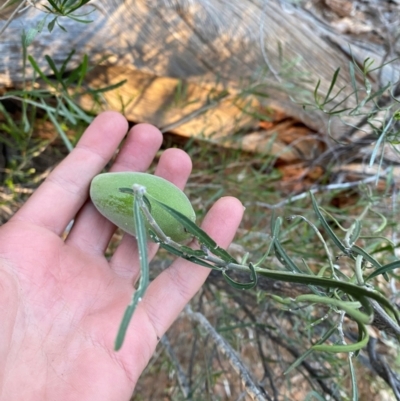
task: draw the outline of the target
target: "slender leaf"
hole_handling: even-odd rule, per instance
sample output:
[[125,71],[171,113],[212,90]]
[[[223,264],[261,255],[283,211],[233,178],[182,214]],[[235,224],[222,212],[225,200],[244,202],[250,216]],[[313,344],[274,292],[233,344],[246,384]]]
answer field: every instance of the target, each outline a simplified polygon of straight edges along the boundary
[[313,207],[316,214],[324,229],[335,244],[344,254],[348,255],[349,251],[339,239],[333,231],[320,211],[318,205],[312,192],[310,192],[310,194],[312,202]]
[[244,290],[246,290],[254,288],[257,284],[257,275],[254,267],[250,262],[249,266],[251,274],[251,281],[247,283],[240,283],[236,281],[229,277],[228,273],[227,275],[227,270],[223,269],[222,273],[227,282],[233,287],[237,289]]
[[[380,226],[374,231],[374,234],[377,234],[384,230],[384,229],[387,225],[387,219],[383,214],[372,209],[371,208],[371,212],[375,213],[377,215],[381,218],[382,222]],[[388,241],[390,241],[392,243],[389,239]],[[384,238],[383,236],[382,238]]]
[[55,87],[54,82],[51,81],[43,72],[38,65],[33,57],[29,55],[28,58],[29,61],[36,73],[40,74],[39,75],[49,86],[54,87]]
[[330,117],[331,116],[334,116],[339,115],[346,111],[350,110],[350,108],[343,108],[345,109],[342,109],[334,111],[333,110],[332,108],[329,112]]
[[52,32],[57,21],[57,18],[59,17],[56,17],[54,18],[49,22],[47,26],[50,33]]
[[323,104],[326,104],[328,101],[330,95],[335,85],[340,71],[340,67],[338,68],[337,68],[333,75],[331,83],[327,93],[324,99]]
[[195,256],[189,255],[183,252],[168,244],[166,244],[162,242],[159,243],[159,244],[161,248],[165,249],[166,250],[172,254],[182,258],[196,264],[212,269],[217,270],[221,270],[221,268],[219,268]]
[[369,262],[378,269],[382,267],[380,263],[374,258],[369,254],[357,245],[353,245],[351,249],[354,254],[357,254],[363,256],[363,258]]
[[278,239],[275,238],[274,243],[274,247],[276,255],[281,262],[288,268],[292,271],[298,273],[302,273],[302,272],[292,260],[283,248],[278,240]]
[[207,253],[204,251],[200,249],[193,249],[187,246],[183,245],[181,245],[180,248],[184,253],[190,256],[193,256],[201,258],[205,258],[207,257]]
[[172,216],[191,234],[197,238],[200,243],[204,245],[208,248],[210,252],[219,257],[226,262],[231,263],[237,263],[237,261],[225,250],[217,245],[215,241],[210,237],[194,223],[194,222],[178,211],[150,196],[146,195],[150,198],[164,209]]
[[271,231],[274,239],[279,237],[280,230],[282,223],[282,219],[281,217],[277,217],[276,218],[275,213],[271,216]]
[[75,53],[75,49],[71,50],[66,58],[63,62],[60,68],[60,74],[63,75],[66,71],[68,64],[72,58]]
[[117,83],[101,88],[94,89],[90,88],[88,90],[89,93],[98,94],[98,93],[102,93],[116,89],[124,85],[127,81],[126,79],[124,80],[122,80]]
[[83,5],[87,4],[90,0],[84,0],[86,1],[82,1],[77,5],[76,6],[69,9],[68,12],[71,13],[77,10],[83,6]]
[[64,99],[68,104],[73,111],[75,111],[78,117],[81,120],[89,124],[93,121],[93,117],[87,114],[78,106],[77,106],[73,100],[68,97],[70,96],[65,96]]
[[361,231],[361,224],[360,220],[356,219],[351,228],[352,228],[351,234],[349,238],[349,245],[352,246],[356,242],[360,235]]
[[349,66],[349,70],[351,82],[355,96],[356,102],[357,105],[359,103],[358,92],[356,80],[354,67],[354,63],[350,61]]
[[73,114],[69,111],[60,97],[57,97],[56,99],[58,107],[58,108],[67,119],[70,124],[75,125],[77,124],[77,120]]
[[314,100],[318,107],[320,107],[318,96],[318,90],[321,83],[321,80],[318,80],[317,84],[314,90]]
[[[72,152],[73,148],[73,146],[69,139],[59,124],[57,120],[53,114],[49,111],[47,111],[47,114],[49,118],[53,124],[64,143],[69,152]],[[45,104],[44,103],[43,99],[41,99],[43,104]]]
[[274,240],[273,238],[269,245],[267,251],[265,253],[258,262],[255,263],[254,266],[257,267],[261,265],[266,259],[269,255],[272,249],[273,249],[274,244]]
[[88,66],[89,60],[87,54],[84,54],[82,62],[79,67],[79,73],[80,71],[79,78],[77,84],[78,89],[80,87],[81,87],[83,81],[86,75],[88,70]]
[[53,8],[55,10],[50,10],[53,12],[55,11],[61,14],[63,14],[63,10],[60,8],[59,7],[57,3],[56,2],[52,0],[48,0],[48,1]]
[[377,91],[370,95],[367,99],[369,101],[370,101],[377,97],[381,97],[387,89],[388,90],[392,85],[389,81],[389,83]]
[[63,83],[61,75],[53,60],[50,56],[46,55],[45,54],[45,58],[52,71],[56,78],[58,82],[62,84],[65,90],[65,84]]
[[395,269],[400,268],[400,260],[399,260],[392,262],[385,265],[381,266],[367,277],[366,279],[365,277],[365,282],[369,280],[378,276],[378,275],[387,273],[392,271]]
[[138,249],[140,269],[141,276],[137,290],[133,294],[131,302],[126,309],[115,341],[115,350],[117,351],[122,347],[128,327],[134,312],[138,304],[141,300],[149,284],[149,269],[147,249],[147,238],[144,220],[140,208],[140,200],[137,195],[134,200],[133,211],[136,234],[136,240],[138,245]]

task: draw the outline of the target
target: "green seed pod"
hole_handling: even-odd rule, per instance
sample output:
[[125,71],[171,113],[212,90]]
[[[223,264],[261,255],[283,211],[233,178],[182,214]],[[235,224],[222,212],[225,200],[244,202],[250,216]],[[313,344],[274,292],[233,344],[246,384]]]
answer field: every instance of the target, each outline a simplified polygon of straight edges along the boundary
[[[133,172],[122,172],[118,173],[106,173],[95,176],[91,182],[90,195],[93,203],[101,214],[117,226],[131,235],[135,235],[135,228],[133,214],[133,208],[134,196],[130,192],[134,184],[140,185],[146,188],[146,193],[155,199],[175,209],[183,214],[193,221],[196,219],[195,213],[189,200],[185,194],[177,187],[170,182],[162,178],[150,174]],[[149,198],[151,215],[165,234],[173,240],[177,242],[181,242],[189,239],[191,235],[185,231],[183,226],[178,222],[167,212]],[[149,223],[145,220],[146,228],[149,229]]]

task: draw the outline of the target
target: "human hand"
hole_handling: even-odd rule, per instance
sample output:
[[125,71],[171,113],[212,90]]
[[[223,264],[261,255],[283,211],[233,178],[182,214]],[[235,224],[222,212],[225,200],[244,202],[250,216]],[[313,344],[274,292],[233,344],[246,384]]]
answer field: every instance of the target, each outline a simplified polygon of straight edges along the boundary
[[[11,220],[0,228],[0,320],[2,328],[0,334],[0,400],[77,400],[116,401],[129,400],[139,377],[152,355],[159,340],[176,318],[185,305],[203,284],[209,272],[206,268],[178,259],[150,284],[131,321],[123,347],[118,353],[113,350],[115,337],[125,309],[131,298],[134,282],[138,279],[139,271],[136,240],[127,234],[109,261],[103,256],[115,227],[98,213],[88,198],[88,192],[91,179],[100,172],[111,158],[127,130],[127,121],[119,113],[105,112],[97,117],[88,128],[74,150],[49,176]],[[161,144],[162,136],[158,129],[142,123],[131,130],[112,167],[111,171],[146,171]],[[235,198],[222,198],[214,205],[205,218],[202,227],[223,248],[232,240],[242,216],[243,207]],[[183,188],[191,170],[191,160],[182,150],[170,149],[163,152],[155,173]],[[62,239],[63,232],[73,218],[74,224],[66,239]],[[149,255],[154,256],[158,246],[149,244]]]

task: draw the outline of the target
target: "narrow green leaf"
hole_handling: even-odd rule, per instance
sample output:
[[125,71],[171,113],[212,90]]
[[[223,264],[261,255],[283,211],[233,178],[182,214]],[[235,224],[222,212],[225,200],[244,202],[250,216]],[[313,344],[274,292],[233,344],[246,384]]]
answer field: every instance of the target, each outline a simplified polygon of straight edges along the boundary
[[250,262],[249,266],[251,274],[251,281],[247,283],[240,283],[230,278],[225,269],[222,270],[222,273],[226,281],[233,287],[240,290],[246,290],[254,288],[257,284],[257,275],[255,271],[254,267]]
[[[371,208],[371,212],[375,213],[377,215],[381,218],[382,222],[378,228],[374,231],[374,234],[377,234],[384,230],[384,229],[387,225],[387,218],[381,213],[372,209]],[[389,239],[388,241],[391,243],[392,243]]]
[[51,10],[54,12],[55,11],[62,14],[63,12],[61,8],[60,9],[58,5],[55,1],[51,0],[48,0],[48,1],[53,8],[55,10]]
[[351,234],[349,238],[349,242],[350,246],[354,246],[352,245],[356,242],[360,235],[361,231],[361,224],[360,220],[356,219],[353,224],[352,226],[352,230]]
[[68,109],[65,105],[60,97],[57,97],[56,100],[57,100],[58,110],[65,116],[69,123],[73,124],[71,125],[75,125],[77,124],[77,120],[75,117]]
[[56,23],[60,29],[64,31],[65,32],[67,32],[66,28],[60,24],[59,19],[58,20],[57,18]]
[[50,33],[52,32],[57,21],[57,18],[59,17],[56,17],[50,21],[47,26]]
[[339,110],[333,111],[332,110],[327,113],[331,116],[334,116],[342,114],[346,111],[351,110],[351,108],[344,108]]
[[310,192],[310,194],[312,202],[313,207],[316,214],[324,229],[335,244],[344,254],[348,255],[349,251],[348,250],[335,234],[320,211],[318,205],[312,192]]
[[374,148],[371,154],[369,165],[369,167],[372,167],[375,161],[376,156],[380,146],[384,144],[384,139],[386,138],[386,134],[391,125],[393,121],[393,115],[386,124],[378,139],[375,144]]
[[400,268],[400,260],[399,260],[392,262],[385,265],[381,266],[367,277],[366,279],[365,277],[365,282],[366,282],[371,279],[377,277],[378,275],[387,273],[397,268]]
[[196,264],[212,269],[217,270],[221,270],[221,268],[215,266],[195,256],[188,255],[172,246],[161,242],[159,244],[161,248],[165,249],[166,250],[172,254],[182,258]]
[[38,65],[33,57],[29,55],[28,58],[28,59],[34,70],[49,86],[54,87],[55,87],[54,82],[51,81],[43,72]]
[[140,269],[141,276],[137,290],[133,294],[131,302],[126,309],[115,341],[115,350],[117,351],[122,347],[127,330],[134,312],[138,304],[141,300],[149,284],[149,270],[147,248],[147,238],[145,226],[142,214],[140,208],[140,198],[135,196],[133,210],[136,234],[136,240],[138,245],[138,249]]
[[254,287],[254,283],[240,283],[236,281],[229,277],[229,275],[224,271],[222,271],[222,274],[225,279],[228,283],[230,285],[234,288],[240,290],[245,290],[250,289]]
[[52,71],[55,76],[57,81],[63,86],[64,90],[67,90],[63,81],[60,73],[53,60],[50,56],[46,55],[45,54],[45,58]]
[[99,93],[103,93],[109,91],[111,91],[120,87],[124,85],[127,81],[126,79],[124,80],[122,80],[115,84],[111,85],[101,88],[94,89],[90,88],[89,87],[88,92],[95,94]]
[[76,16],[72,15],[68,15],[68,19],[69,18],[77,22],[85,24],[89,24],[90,23],[94,21],[92,20],[91,20],[79,18]]
[[326,104],[329,97],[335,85],[340,71],[340,67],[338,68],[337,68],[333,75],[331,83],[327,93],[324,99],[323,104]]
[[67,13],[72,13],[82,7],[85,3],[86,2],[81,2],[83,3],[77,5],[77,6],[73,7],[67,11],[69,12]]
[[381,264],[374,258],[369,254],[357,245],[353,245],[351,249],[354,254],[358,254],[362,256],[363,256],[363,258],[369,262],[378,269],[381,268]]
[[229,263],[237,263],[237,261],[225,250],[217,245],[215,241],[210,237],[202,230],[192,221],[184,215],[178,211],[159,201],[151,196],[147,195],[164,209],[172,216],[191,234],[197,238],[199,242],[207,247],[210,252],[219,257],[225,261]]
[[[49,118],[53,124],[64,143],[64,144],[70,153],[73,149],[73,146],[69,139],[59,124],[52,112],[48,111],[47,110],[47,114]],[[43,99],[41,99],[42,101],[42,103],[44,103]]]
[[60,68],[60,74],[62,75],[66,72],[68,64],[75,53],[75,49],[74,49],[72,50],[71,50],[66,58],[63,62]]
[[46,10],[47,10],[49,14],[53,14],[53,10],[49,7],[44,4],[41,6]]
[[135,197],[134,204],[134,219],[135,225],[136,235],[138,246],[139,259],[141,270],[141,276],[148,282],[149,277],[148,274],[149,273],[148,268],[147,240],[147,235],[144,221],[143,216],[140,209],[140,201],[139,197]]
[[[328,99],[327,100],[326,104],[330,103],[334,100],[339,97],[339,95],[343,92],[346,87],[341,87],[334,96]],[[336,108],[345,103],[343,98],[343,100],[341,100],[331,108],[328,112],[328,114],[331,114]],[[349,97],[350,95],[346,96]]]
[[358,91],[355,74],[354,66],[353,62],[350,62],[349,65],[349,70],[351,81],[351,85],[352,85],[355,97],[356,103],[357,105],[359,102],[358,95]]
[[158,242],[160,247],[166,250],[170,253],[176,256],[184,258],[185,256],[184,252],[170,245],[163,242],[156,241]]
[[[263,92],[255,90],[249,90],[248,93],[250,93],[255,96],[266,98],[270,98],[270,94]],[[265,119],[265,116],[264,117]]]
[[272,239],[270,243],[266,252],[265,253],[258,262],[255,263],[254,266],[257,267],[261,265],[266,259],[269,255],[272,249],[273,249],[274,243],[274,239]]
[[77,106],[73,100],[68,97],[70,96],[65,96],[64,99],[68,104],[73,111],[75,111],[76,114],[79,119],[89,124],[93,121],[93,117],[87,114],[78,106]]
[[274,247],[276,254],[276,255],[281,262],[288,268],[293,272],[299,273],[303,273],[302,272],[292,260],[283,248],[280,243],[278,239],[275,238],[274,243]]
[[273,214],[271,218],[271,230],[273,237],[274,238],[278,238],[280,233],[280,229],[282,224],[282,218],[280,217],[275,217],[275,214]]
[[197,257],[193,256],[185,256],[185,255],[181,257],[195,264],[206,267],[206,268],[210,268],[214,270],[222,271],[223,269],[223,268],[213,265]]
[[[342,105],[348,104],[347,103],[348,99],[350,99],[352,95],[351,92],[350,94],[345,96],[338,101],[330,110],[329,108],[328,114],[329,114],[333,113],[336,109]],[[341,88],[340,88],[336,95],[332,98],[331,97],[330,101],[337,98],[344,90],[347,87],[343,87]],[[351,110],[351,107],[343,109],[344,110]]]
[[314,100],[318,107],[320,107],[320,105],[318,95],[318,90],[321,83],[321,80],[318,80],[317,84],[314,90]]
[[377,97],[381,97],[387,89],[388,90],[392,85],[392,84],[390,81],[389,83],[377,91],[371,94],[367,99],[367,101],[370,101]]
[[180,248],[184,253],[190,256],[194,256],[196,257],[203,258],[207,257],[207,253],[200,249],[193,249],[187,246],[183,245],[181,245]]
[[77,81],[79,80],[80,74],[80,64],[79,66],[67,72],[68,74],[69,75],[65,78],[65,82],[67,86],[76,85]]
[[333,221],[338,228],[343,231],[346,231],[346,228],[343,227],[335,217],[334,215],[329,212],[325,209],[321,207],[318,207],[320,211],[322,211],[325,215],[329,217],[329,219]]
[[89,62],[87,54],[84,54],[82,62],[80,66],[79,67],[80,75],[79,73],[79,78],[77,83],[77,87],[80,88],[87,73],[88,69],[88,64]]

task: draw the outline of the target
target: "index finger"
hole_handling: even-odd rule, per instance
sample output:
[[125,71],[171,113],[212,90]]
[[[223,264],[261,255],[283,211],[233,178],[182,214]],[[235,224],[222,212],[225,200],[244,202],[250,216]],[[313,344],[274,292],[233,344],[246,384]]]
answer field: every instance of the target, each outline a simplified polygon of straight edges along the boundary
[[104,112],[95,118],[89,126],[73,150],[54,170],[39,187],[25,204],[13,217],[10,221],[24,221],[47,228],[60,236],[65,228],[87,199],[89,186],[92,178],[102,170],[111,158],[127,132],[128,126],[126,119],[120,114],[115,112]]

